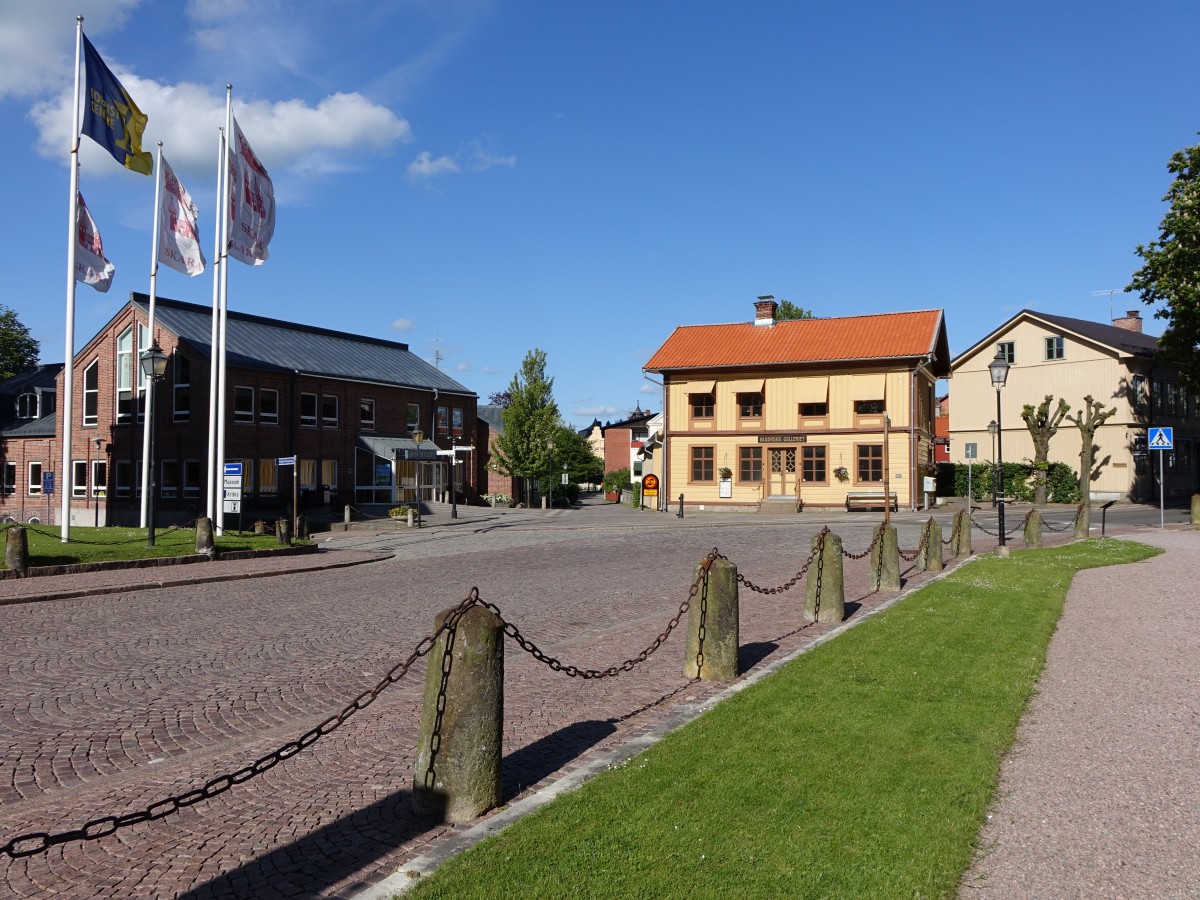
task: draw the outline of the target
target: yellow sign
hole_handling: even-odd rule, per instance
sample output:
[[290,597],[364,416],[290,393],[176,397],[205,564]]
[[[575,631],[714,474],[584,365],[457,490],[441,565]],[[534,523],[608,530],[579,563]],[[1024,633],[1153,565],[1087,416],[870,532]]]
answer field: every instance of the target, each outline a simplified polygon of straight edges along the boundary
[[659,480],[655,474],[651,473],[644,476],[642,480],[642,490],[643,496],[652,495],[656,496],[658,492]]

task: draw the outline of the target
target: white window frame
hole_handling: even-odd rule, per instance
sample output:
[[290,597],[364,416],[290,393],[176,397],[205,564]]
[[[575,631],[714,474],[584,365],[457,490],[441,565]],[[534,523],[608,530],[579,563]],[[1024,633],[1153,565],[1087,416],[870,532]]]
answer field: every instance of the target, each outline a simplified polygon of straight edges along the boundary
[[[255,388],[245,385],[235,385],[233,411],[233,423],[238,424],[255,424]],[[248,397],[248,404],[241,404],[240,399]]]
[[115,421],[120,424],[127,424],[133,421],[134,410],[133,357],[133,329],[132,324],[118,335],[116,341],[115,362],[116,360],[115,395],[116,412]]
[[[173,378],[173,422],[186,422],[190,420],[191,395],[190,390],[190,373],[191,365],[190,360],[176,349],[174,353]],[[187,409],[181,409],[179,400],[181,396],[187,397]]]
[[[98,424],[99,369],[99,360],[95,359],[83,369],[82,388],[83,400],[81,411],[83,426],[93,426]],[[93,412],[89,415],[88,410],[90,397]],[[88,386],[89,378],[94,382],[94,386],[90,388]]]
[[[43,495],[43,465],[41,461],[29,461],[27,465],[28,481],[27,486],[28,494],[32,496]],[[35,469],[36,471],[36,480],[35,477]]]
[[1065,359],[1065,338],[1061,336],[1047,336],[1045,339],[1045,357],[1046,361],[1056,361]]
[[370,398],[360,398],[360,429],[366,431],[374,431],[376,427],[376,403],[374,399]]
[[[319,397],[316,393],[301,392],[299,406],[299,423],[301,428],[316,428],[318,423],[319,407]],[[312,414],[306,414],[304,410],[306,399],[311,399],[312,407]]]
[[103,498],[107,496],[108,474],[108,463],[107,459],[91,459],[91,496],[95,498]]
[[[339,428],[339,399],[337,395],[323,394],[321,398],[320,415],[322,427],[329,428]],[[332,401],[333,409],[333,416],[327,415],[327,409],[326,404]]]
[[[72,460],[71,469],[72,473],[71,494],[72,498],[86,498],[88,493],[88,471],[87,460],[80,459]],[[79,479],[82,474],[82,481]]]
[[[279,390],[270,388],[260,388],[259,395],[258,415],[260,424],[266,424],[277,425],[279,420]],[[274,407],[273,411],[267,412],[265,401],[268,396],[273,396],[274,400]]]
[[10,461],[4,462],[3,483],[0,487],[4,495],[12,495],[16,493],[17,470],[17,463]]

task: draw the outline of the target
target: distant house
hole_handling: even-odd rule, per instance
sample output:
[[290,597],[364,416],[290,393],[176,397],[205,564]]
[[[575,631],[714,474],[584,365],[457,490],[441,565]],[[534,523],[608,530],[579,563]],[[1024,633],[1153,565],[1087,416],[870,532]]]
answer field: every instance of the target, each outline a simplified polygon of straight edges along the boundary
[[641,463],[638,454],[649,434],[648,424],[654,413],[642,411],[639,405],[626,419],[606,424],[603,428],[603,451],[604,469],[605,473],[627,468],[631,471],[631,479],[636,480],[641,477]]
[[[61,444],[57,441],[55,428],[57,404],[56,381],[65,367],[61,364],[40,365],[0,383],[0,461],[3,467],[0,515],[20,522],[47,521],[54,498],[44,491],[44,476],[53,472],[55,455],[61,455]],[[105,456],[95,448],[83,448],[89,457],[93,454],[99,456],[100,476],[104,475]],[[107,478],[99,477],[96,482],[104,484]]]
[[[1188,496],[1200,488],[1200,418],[1195,395],[1189,395],[1180,383],[1177,370],[1157,360],[1158,340],[1142,331],[1143,322],[1137,309],[1107,324],[1023,309],[955,358],[952,365],[955,412],[950,428],[952,460],[965,461],[964,444],[975,443],[981,459],[995,456],[987,424],[996,418],[997,398],[987,368],[999,351],[1011,365],[1006,385],[1000,392],[1003,459],[1010,462],[1033,458],[1032,439],[1020,414],[1024,404],[1038,405],[1046,395],[1066,400],[1077,414],[1086,395],[1117,411],[1097,432],[1091,498],[1149,500],[1158,498],[1156,463],[1161,462],[1165,470],[1165,496]],[[1050,458],[1078,470],[1081,441],[1078,429],[1066,421],[1050,443]],[[1155,451],[1147,449],[1148,429],[1164,425],[1174,429],[1175,450]]]
[[528,499],[521,495],[522,480],[501,473],[497,467],[491,450],[494,440],[504,432],[503,413],[504,407],[499,405],[482,405],[477,408],[480,425],[480,446],[483,471],[480,481],[483,495],[501,494],[513,500],[523,501]]
[[755,305],[755,320],[747,323],[678,326],[645,365],[644,370],[661,374],[665,383],[663,495],[672,498],[684,493],[686,506],[760,508],[765,501],[778,499],[783,505],[840,507],[860,495],[895,493],[898,503],[915,506],[920,498],[921,480],[933,466],[933,409],[935,380],[949,375],[949,353],[943,313],[939,310],[821,319],[777,320],[775,299],[763,296]]
[[946,394],[935,398],[935,415],[934,422],[935,444],[935,462],[941,463],[950,461],[950,395]]
[[[405,344],[231,311],[228,315],[225,461],[243,462],[243,514],[278,514],[289,506],[295,488],[302,506],[329,503],[386,505],[446,495],[451,482],[448,457],[436,451],[478,443],[475,393],[411,353]],[[54,428],[39,459],[31,459],[30,439],[21,465],[56,474],[57,491],[69,491],[71,520],[80,524],[132,524],[139,518],[146,381],[136,361],[153,340],[147,328],[148,296],[136,293],[74,358],[72,449],[75,457],[61,473],[62,403],[57,398]],[[185,523],[204,513],[211,347],[211,309],[158,297],[154,339],[170,359],[166,376],[154,394],[156,445],[154,480],[159,523]],[[478,465],[463,452],[454,483],[464,500],[476,497]],[[24,495],[6,495],[3,513],[34,497],[31,474]],[[20,436],[4,435],[3,452],[9,459]],[[295,457],[295,465],[279,465],[279,459]],[[424,433],[420,446],[414,439],[417,429]],[[61,399],[61,376],[55,390]]]

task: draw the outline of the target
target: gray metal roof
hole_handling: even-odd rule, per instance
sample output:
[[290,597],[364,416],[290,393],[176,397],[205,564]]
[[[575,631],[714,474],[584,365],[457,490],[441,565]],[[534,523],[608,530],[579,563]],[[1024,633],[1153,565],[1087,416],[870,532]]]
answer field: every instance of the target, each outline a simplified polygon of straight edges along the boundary
[[0,383],[0,433],[5,437],[53,437],[56,433],[55,423],[56,419],[51,401],[49,414],[43,408],[41,418],[29,420],[17,420],[16,415],[16,401],[21,394],[29,392],[42,392],[49,395],[49,401],[55,400],[56,379],[65,367],[63,363],[39,365]]
[[[406,344],[230,311],[226,318],[227,363],[229,367],[285,371],[470,395],[474,392],[410,352]],[[202,355],[211,356],[211,308],[160,297],[156,299],[156,325],[173,333]],[[147,315],[149,299],[145,294],[133,293],[130,301]]]
[[499,405],[489,405],[479,405],[477,408],[477,416],[488,424],[492,430],[498,433],[503,433],[504,429],[503,416],[504,407]]

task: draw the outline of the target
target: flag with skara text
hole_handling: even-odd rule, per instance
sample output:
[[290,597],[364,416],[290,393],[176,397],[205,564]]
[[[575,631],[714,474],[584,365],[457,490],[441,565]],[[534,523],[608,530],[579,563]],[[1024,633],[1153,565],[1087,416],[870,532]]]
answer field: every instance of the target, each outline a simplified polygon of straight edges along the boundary
[[76,229],[75,280],[91,285],[99,292],[108,292],[116,268],[104,256],[101,238],[97,227],[81,195],[77,193]]
[[134,171],[150,176],[153,168],[153,160],[150,153],[142,150],[142,137],[148,121],[125,89],[113,74],[87,38],[83,34],[85,73],[86,77],[84,103],[83,133],[104,147],[119,163]]
[[228,252],[230,256],[250,265],[261,265],[268,257],[268,245],[273,235],[275,224],[275,202],[272,182],[265,168],[255,155],[234,118],[232,139],[229,148],[229,235]]
[[206,261],[200,246],[197,230],[198,209],[189,194],[168,163],[165,157],[161,157],[162,177],[161,208],[159,212],[159,246],[158,261],[186,275],[194,276],[204,272]]

